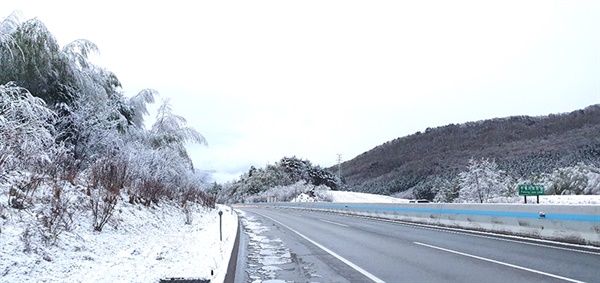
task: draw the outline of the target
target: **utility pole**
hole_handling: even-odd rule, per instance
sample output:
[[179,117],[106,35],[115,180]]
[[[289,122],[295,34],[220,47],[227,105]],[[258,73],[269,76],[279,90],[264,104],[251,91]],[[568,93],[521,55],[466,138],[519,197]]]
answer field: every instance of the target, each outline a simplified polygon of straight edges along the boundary
[[341,171],[341,166],[342,156],[341,154],[337,154],[338,158],[337,157],[338,165],[338,177],[341,185],[342,178]]

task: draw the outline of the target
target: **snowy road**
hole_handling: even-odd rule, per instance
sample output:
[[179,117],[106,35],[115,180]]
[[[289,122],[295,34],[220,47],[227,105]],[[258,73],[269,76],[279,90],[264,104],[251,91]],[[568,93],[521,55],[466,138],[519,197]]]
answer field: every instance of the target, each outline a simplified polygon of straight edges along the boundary
[[265,208],[243,207],[241,219],[250,238],[247,265],[248,282],[260,282],[270,280],[325,282],[414,282],[420,281],[443,282],[597,282],[600,277],[600,250],[546,243],[453,231],[318,212]]

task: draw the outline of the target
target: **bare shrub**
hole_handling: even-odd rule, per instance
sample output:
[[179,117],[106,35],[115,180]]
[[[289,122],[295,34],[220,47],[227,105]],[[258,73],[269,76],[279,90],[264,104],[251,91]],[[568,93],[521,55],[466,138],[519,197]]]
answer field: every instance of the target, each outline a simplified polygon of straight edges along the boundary
[[199,192],[199,196],[202,201],[203,206],[207,207],[208,208],[213,208],[213,210],[216,206],[216,195],[206,194],[208,193],[203,192]]
[[71,155],[70,158],[63,162],[62,170],[61,172],[60,179],[67,181],[74,185],[76,180],[79,173],[79,169],[78,165],[79,161],[75,160]]
[[193,220],[193,216],[191,208],[194,203],[200,204],[205,207],[210,208],[215,208],[216,200],[216,196],[214,195],[208,194],[196,187],[191,185],[181,191],[180,198],[182,206],[183,211],[185,216],[185,224],[191,225]]
[[43,182],[44,178],[37,174],[31,174],[17,183],[13,187],[9,189],[9,204],[12,208],[19,209],[24,209],[32,206],[32,198],[35,192]]
[[140,203],[148,207],[153,203],[158,204],[161,197],[168,195],[168,192],[163,183],[157,180],[153,179],[145,179],[134,182],[133,186],[133,195],[131,200],[130,198],[130,203]]
[[21,240],[23,243],[23,252],[28,253],[32,251],[33,249],[31,239],[33,237],[33,233],[31,231],[29,226],[25,228],[25,229],[21,235]]
[[80,161],[76,160],[73,155],[67,150],[62,147],[56,150],[58,151],[53,155],[52,160],[45,168],[45,172],[51,179],[56,181],[60,180],[67,181],[73,185],[75,184],[75,181],[79,173],[79,167]]
[[187,225],[191,225],[193,221],[193,214],[189,204],[184,204],[182,207],[184,214],[185,218],[184,219],[184,223]]
[[202,191],[194,185],[189,185],[184,188],[180,190],[179,200],[181,201],[181,206],[184,213],[185,218],[184,220],[185,224],[190,225],[192,224],[193,218],[192,207],[194,203],[200,204],[206,207],[213,208],[215,207],[215,202],[216,198]]
[[101,187],[114,194],[119,195],[121,188],[123,188],[127,180],[127,162],[118,158],[112,159],[106,158],[96,162],[91,168],[90,180],[93,188]]
[[187,185],[187,186],[180,190],[179,199],[181,201],[181,205],[184,206],[190,202],[203,204],[203,197],[206,193],[200,190],[200,189],[193,185]]
[[55,244],[60,234],[71,229],[73,221],[74,210],[68,196],[65,196],[62,188],[58,186],[55,186],[51,197],[45,199],[43,200],[49,202],[49,205],[42,206],[42,208],[38,210],[38,218],[41,222],[40,231],[42,235],[42,239],[47,243]]
[[90,204],[93,217],[93,227],[95,231],[102,231],[103,227],[110,219],[113,214],[120,195],[120,191],[126,183],[127,163],[124,161],[116,158],[114,159],[107,159],[101,160],[92,165],[88,179],[88,188],[87,193],[90,198]]
[[118,201],[118,196],[106,190],[100,190],[94,189],[91,193],[90,203],[93,216],[93,227],[95,231],[102,231],[104,226],[110,219],[114,212],[114,210]]
[[[0,219],[4,220],[8,218],[5,213],[5,205],[2,203],[0,203]],[[0,235],[2,232],[2,225],[0,221]]]
[[5,213],[5,210],[6,206],[2,203],[0,203],[0,219],[7,219],[7,217]]
[[7,165],[6,167],[5,165],[11,156],[10,157],[10,153],[8,149],[5,145],[0,144],[0,177],[2,177],[5,173]]
[[316,197],[322,202],[333,202],[333,197],[329,191],[330,190],[321,189],[319,190],[315,190]]

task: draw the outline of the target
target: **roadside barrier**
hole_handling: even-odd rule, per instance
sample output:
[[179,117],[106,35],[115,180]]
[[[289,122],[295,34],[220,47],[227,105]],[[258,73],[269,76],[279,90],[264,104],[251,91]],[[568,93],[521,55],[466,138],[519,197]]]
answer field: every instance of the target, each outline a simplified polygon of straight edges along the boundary
[[315,202],[311,203],[266,203],[257,205],[326,211],[347,214],[381,218],[440,226],[489,232],[586,245],[600,246],[600,205],[550,205],[496,204],[449,204],[427,203],[393,204],[353,203],[330,203]]

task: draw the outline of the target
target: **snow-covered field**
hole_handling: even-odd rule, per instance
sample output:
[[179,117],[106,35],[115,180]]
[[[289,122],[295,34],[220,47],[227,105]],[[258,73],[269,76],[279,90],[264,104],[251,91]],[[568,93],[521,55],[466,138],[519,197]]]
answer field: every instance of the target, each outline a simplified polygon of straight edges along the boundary
[[331,196],[333,202],[358,203],[407,203],[410,201],[406,199],[397,198],[389,196],[370,194],[365,193],[342,191],[330,191],[326,192]]
[[[546,204],[547,205],[595,205],[600,204],[600,195],[543,195],[539,197],[539,204],[542,205]],[[505,198],[498,198],[493,200],[493,202],[502,203],[509,203],[524,204],[524,196],[519,197]],[[530,196],[526,198],[528,204],[535,204],[537,200],[535,196]]]
[[[550,196],[540,196],[540,204],[600,204],[600,195],[552,195]],[[535,197],[528,197],[528,202],[535,202]],[[522,201],[523,197],[520,198]]]
[[[90,215],[77,215],[73,230],[62,232],[56,244],[44,244],[38,234],[39,226],[32,211],[4,208],[0,220],[0,282],[157,282],[162,278],[178,277],[211,279],[215,282],[223,282],[237,227],[237,217],[228,206],[220,206],[215,209],[208,209],[198,205],[192,207],[192,225],[185,225],[185,215],[180,207],[166,203],[148,208],[140,205],[132,205],[126,202],[119,202],[114,219],[107,224],[101,232],[93,232]],[[223,211],[223,242],[219,241],[219,210]],[[7,196],[1,195],[0,202],[7,203]]]
[[[316,191],[317,195],[323,198],[329,199],[333,202],[348,203],[407,203],[411,200],[388,196],[346,191]],[[600,195],[544,195],[540,197],[540,204],[557,205],[593,205],[600,204]],[[490,203],[505,203],[524,204],[524,197],[512,197],[508,198],[504,197],[500,197],[490,200]],[[292,200],[292,202],[308,202],[315,200],[303,192],[302,194]],[[527,198],[528,204],[534,204],[536,201],[536,197],[530,197]]]

